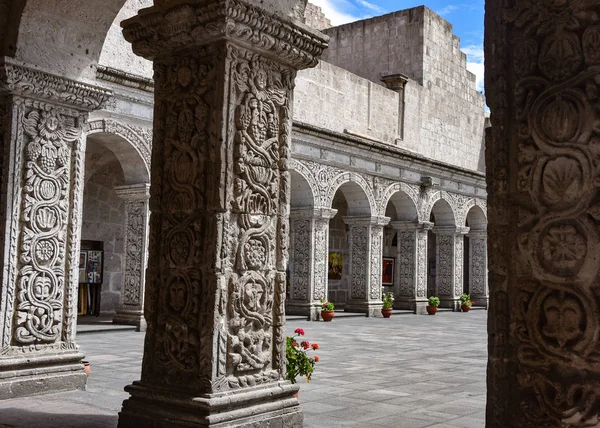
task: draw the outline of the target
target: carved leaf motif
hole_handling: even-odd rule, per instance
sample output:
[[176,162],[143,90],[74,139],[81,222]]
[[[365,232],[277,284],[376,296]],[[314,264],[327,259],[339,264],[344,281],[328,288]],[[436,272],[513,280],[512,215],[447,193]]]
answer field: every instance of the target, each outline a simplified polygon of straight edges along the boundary
[[583,185],[583,175],[579,163],[574,159],[565,157],[562,157],[549,161],[544,168],[542,180],[543,198],[549,205],[568,206],[574,203],[580,198]]

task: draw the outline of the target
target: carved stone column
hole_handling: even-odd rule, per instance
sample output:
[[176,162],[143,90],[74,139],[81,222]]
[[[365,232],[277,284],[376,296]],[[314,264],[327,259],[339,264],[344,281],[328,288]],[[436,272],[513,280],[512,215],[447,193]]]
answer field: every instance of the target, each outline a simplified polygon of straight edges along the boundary
[[238,0],[186,1],[164,0],[124,23],[124,33],[136,53],[155,61],[155,110],[152,155],[150,242],[146,286],[145,316],[148,323],[141,380],[125,388],[132,396],[124,402],[118,427],[238,427],[301,426],[303,417],[298,402],[292,395],[299,387],[281,379],[285,369],[285,289],[289,234],[290,175],[288,168],[292,121],[292,93],[296,70],[314,66],[327,43],[321,33],[293,23],[289,17],[301,19],[306,2],[302,0],[268,0],[260,2],[270,13]]
[[126,210],[125,239],[125,266],[123,282],[123,303],[113,318],[113,323],[118,324],[135,325],[138,331],[146,331],[146,322],[144,316],[145,273],[147,264],[148,236],[148,210],[149,184],[122,186],[115,189],[117,194],[125,200]]
[[397,230],[397,251],[394,293],[395,297],[394,307],[400,309],[408,309],[413,310],[415,314],[425,314],[428,301],[427,290],[427,261],[428,231],[433,227],[433,223],[427,222],[405,222],[400,221],[390,223],[391,227]]
[[476,305],[488,307],[489,296],[487,266],[487,231],[470,231],[467,235],[469,239],[469,292]]
[[600,424],[600,239],[599,235],[600,211],[599,186],[600,100],[600,3],[596,1],[540,1],[523,0],[515,2],[486,1],[486,93],[491,112],[492,127],[487,136],[486,158],[488,191],[489,282],[490,287],[487,427],[510,427],[592,427]]
[[88,112],[103,105],[110,93],[101,89],[30,69],[16,61],[5,59],[0,62],[0,145],[2,149],[1,181],[0,232],[3,264],[0,285],[0,399],[57,391],[85,388],[86,379],[80,359],[84,358],[76,343],[78,275],[84,169],[85,138],[83,134]]
[[338,210],[328,209],[309,209],[307,210],[292,210],[290,215],[291,235],[290,258],[290,297],[286,304],[286,310],[287,314],[306,315],[311,320],[319,320],[321,307],[320,299],[327,296],[328,255],[329,235],[329,220],[335,216]]
[[381,316],[380,310],[383,304],[381,299],[382,291],[382,283],[381,279],[382,271],[383,243],[383,227],[389,223],[389,217],[344,217],[344,222],[349,225],[348,239],[350,250],[350,266],[349,297],[344,311],[353,312],[365,312],[369,317]]
[[460,311],[460,296],[463,290],[463,272],[464,242],[463,235],[469,231],[469,227],[434,227],[433,232],[436,236],[436,285],[438,296],[440,299],[440,306],[451,308],[455,311]]

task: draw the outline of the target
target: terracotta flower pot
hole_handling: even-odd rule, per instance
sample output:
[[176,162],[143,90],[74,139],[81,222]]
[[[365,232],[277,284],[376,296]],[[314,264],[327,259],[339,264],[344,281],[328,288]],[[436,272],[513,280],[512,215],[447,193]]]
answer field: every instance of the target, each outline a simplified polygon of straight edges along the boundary
[[391,314],[392,316],[393,308],[383,308],[382,307],[381,312],[384,318],[390,318]]
[[426,306],[427,313],[430,315],[435,315],[438,309],[438,307],[436,306],[428,306],[430,305]]
[[334,311],[321,311],[321,319],[326,322],[330,322],[333,318],[335,313]]
[[297,399],[298,399],[299,393],[300,392],[296,392],[292,394],[294,395],[293,396]]
[[84,373],[87,375],[85,376],[89,376],[91,371],[90,364],[88,361],[82,361],[82,363],[84,366]]
[[468,312],[470,310],[470,306],[465,305],[461,305],[461,308],[462,312]]

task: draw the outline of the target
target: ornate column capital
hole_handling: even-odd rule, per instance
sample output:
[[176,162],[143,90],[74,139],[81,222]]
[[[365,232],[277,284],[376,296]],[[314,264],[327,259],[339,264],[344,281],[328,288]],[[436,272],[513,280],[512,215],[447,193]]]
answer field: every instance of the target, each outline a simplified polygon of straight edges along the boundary
[[150,185],[147,183],[142,183],[140,184],[128,185],[115,187],[114,189],[119,197],[126,200],[145,200],[149,199],[150,195]]
[[423,222],[401,221],[394,221],[389,223],[393,229],[401,231],[426,231],[430,230],[434,227],[434,223],[430,222]]
[[112,95],[112,91],[100,87],[79,82],[31,68],[24,63],[8,57],[0,58],[0,93],[6,92],[24,97],[43,100],[88,112],[94,110],[102,108]]
[[455,226],[434,226],[432,229],[433,233],[437,235],[463,235],[468,233],[470,229],[469,227]]
[[346,224],[350,226],[355,225],[364,225],[377,226],[382,227],[387,225],[390,221],[390,217],[380,216],[347,216],[342,219]]
[[487,238],[487,231],[485,230],[470,230],[467,234],[466,236],[470,238],[478,238],[483,239]]
[[[269,12],[241,0],[216,0],[204,1],[196,0],[181,4],[181,2],[156,2],[155,6],[142,10],[138,16],[122,22],[124,36],[127,41],[131,42],[135,53],[148,59],[153,60],[163,56],[172,56],[174,51],[202,46],[220,40],[228,40],[240,45],[250,47],[255,51],[277,59],[283,63],[297,69],[313,67],[317,64],[319,57],[327,46],[329,38],[321,33],[304,25]],[[289,8],[289,0],[283,6],[273,5],[273,10]],[[302,1],[295,1],[299,5]]]
[[336,215],[338,210],[334,209],[326,208],[303,208],[301,209],[291,209],[290,214],[290,218],[297,219],[318,219],[329,220]]

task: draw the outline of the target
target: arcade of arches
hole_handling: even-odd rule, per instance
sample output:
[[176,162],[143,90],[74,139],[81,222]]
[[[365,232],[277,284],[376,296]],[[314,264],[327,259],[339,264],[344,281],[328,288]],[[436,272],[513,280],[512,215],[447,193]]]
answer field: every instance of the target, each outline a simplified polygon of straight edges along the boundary
[[[348,309],[375,315],[380,304],[383,257],[396,257],[395,290],[399,306],[419,312],[427,294],[435,289],[447,306],[456,307],[456,295],[464,289],[487,300],[486,265],[489,261],[489,343],[487,427],[597,427],[600,423],[598,222],[600,7],[597,1],[486,1],[486,95],[492,114],[486,145],[487,205],[482,173],[377,143],[381,139],[345,128],[335,133],[292,117],[294,83],[301,70],[312,68],[322,74],[336,66],[318,62],[328,44],[327,36],[302,24],[307,0],[160,0],[122,24],[135,53],[153,62],[155,79],[148,79],[149,63],[111,48],[120,21],[148,3],[137,0],[106,0],[100,10],[94,0],[0,0],[0,104],[2,267],[0,299],[0,399],[85,387],[76,333],[80,239],[105,242],[105,302],[122,303],[115,319],[147,329],[141,379],[132,382],[119,417],[119,427],[302,427],[302,408],[293,395],[299,388],[283,380],[286,284],[289,280],[288,309],[316,318],[316,301],[327,293]],[[413,134],[432,135],[435,127],[414,129],[416,108],[404,108],[415,94],[435,95],[438,83],[400,74],[384,77],[387,88],[355,76],[345,79],[393,101],[393,140],[410,144]],[[145,77],[99,66],[101,58],[126,61]],[[346,261],[334,280],[328,280],[328,254],[333,251]],[[372,112],[383,107],[369,97],[367,129],[386,118]],[[429,10],[410,11],[416,22],[436,27]],[[296,96],[316,82],[297,78]],[[340,34],[330,30],[332,51],[337,52]]]

